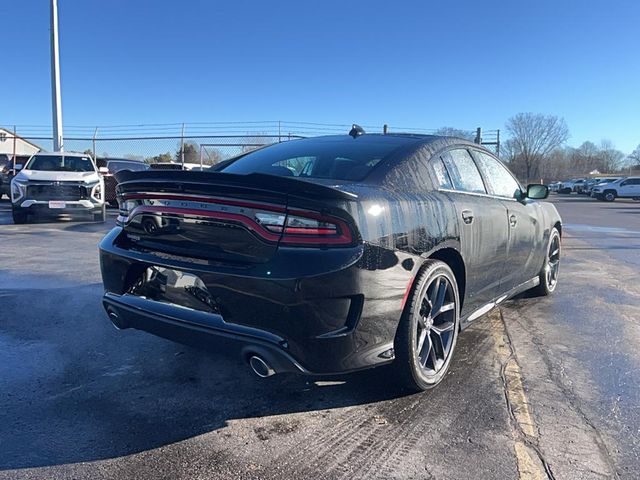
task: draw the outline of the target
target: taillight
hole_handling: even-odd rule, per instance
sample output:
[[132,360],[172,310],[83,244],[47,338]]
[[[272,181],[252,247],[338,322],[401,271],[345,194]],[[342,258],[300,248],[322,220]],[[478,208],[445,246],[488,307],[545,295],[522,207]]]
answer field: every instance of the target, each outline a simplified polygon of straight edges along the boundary
[[316,245],[339,246],[353,244],[353,236],[348,224],[342,219],[307,210],[287,210],[282,206],[227,199],[167,194],[153,194],[127,194],[118,196],[120,215],[117,221],[118,225],[124,225],[138,213],[175,214],[210,218],[240,223],[265,240],[272,242],[278,242],[292,246]]
[[307,211],[290,211],[287,215],[271,212],[255,211],[255,222],[271,232],[282,234],[280,242],[292,245],[297,244],[324,244],[343,245],[352,243],[353,238],[347,224],[338,218],[323,216],[315,212]]
[[346,222],[341,219],[335,217],[322,215],[316,212],[308,211],[289,210],[281,239],[281,243],[293,245],[300,244],[300,245],[307,244],[347,245],[353,243],[353,237],[350,229]]

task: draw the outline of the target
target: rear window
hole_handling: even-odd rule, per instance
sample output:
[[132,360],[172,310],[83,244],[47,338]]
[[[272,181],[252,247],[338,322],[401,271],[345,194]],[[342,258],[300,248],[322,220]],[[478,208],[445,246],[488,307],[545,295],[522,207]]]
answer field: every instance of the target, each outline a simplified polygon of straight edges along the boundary
[[274,175],[307,178],[316,178],[359,181],[363,179],[372,171],[374,167],[405,143],[391,138],[379,141],[359,139],[328,141],[301,140],[285,142],[252,152],[219,170],[227,173],[242,174],[261,173]]
[[141,162],[112,161],[108,161],[108,167],[110,172],[114,173],[118,172],[122,170],[136,171],[140,171],[147,170],[148,166]]
[[34,155],[24,168],[31,170],[44,171],[77,172],[91,172],[96,170],[89,156],[83,156],[45,155]]

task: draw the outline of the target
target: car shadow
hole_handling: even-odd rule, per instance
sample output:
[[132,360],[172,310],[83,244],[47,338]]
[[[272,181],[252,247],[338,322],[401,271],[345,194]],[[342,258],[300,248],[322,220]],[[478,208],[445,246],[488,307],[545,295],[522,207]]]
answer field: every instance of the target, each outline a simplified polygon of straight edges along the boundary
[[[379,402],[409,395],[394,383],[387,367],[345,375],[312,377],[284,374],[262,379],[256,377],[238,357],[187,347],[134,330],[116,331],[107,319],[100,305],[101,285],[51,290],[0,290],[0,301],[5,312],[22,312],[0,322],[0,411],[4,420],[0,423],[0,438],[11,440],[0,442],[0,470],[49,466],[119,457],[157,448],[223,428],[232,420],[331,409]],[[471,333],[461,337],[458,348],[462,359],[479,350]],[[445,383],[465,381],[464,369],[454,361],[452,378],[443,381],[439,395],[447,395]]]

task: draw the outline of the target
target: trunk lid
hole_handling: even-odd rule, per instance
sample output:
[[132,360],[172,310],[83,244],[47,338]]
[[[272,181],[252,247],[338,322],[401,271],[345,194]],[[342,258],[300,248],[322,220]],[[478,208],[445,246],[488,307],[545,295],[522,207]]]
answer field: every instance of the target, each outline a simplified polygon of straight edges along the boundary
[[[319,213],[288,209],[291,198],[330,201],[353,199],[354,195],[328,187],[290,178],[261,174],[240,175],[215,172],[201,172],[150,170],[142,172],[121,171],[116,174],[120,207],[119,224],[124,228],[127,240],[137,248],[151,251],[236,264],[253,264],[267,262],[274,256],[281,241],[289,243],[302,233],[310,232],[317,236],[326,235],[331,241],[345,239],[345,233],[352,239],[350,227],[343,221],[335,220],[336,231],[327,230],[325,219]],[[298,217],[297,228],[289,228],[295,235],[287,235],[286,221]],[[313,235],[304,235],[304,242],[312,240]]]

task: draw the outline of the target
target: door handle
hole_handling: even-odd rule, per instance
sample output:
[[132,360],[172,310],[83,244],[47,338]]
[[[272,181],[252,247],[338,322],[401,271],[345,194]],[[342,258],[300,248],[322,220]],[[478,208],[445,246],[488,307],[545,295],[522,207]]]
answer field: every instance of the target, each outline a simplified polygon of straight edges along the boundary
[[509,218],[509,222],[511,227],[515,227],[517,224],[517,217],[515,215],[511,215]]
[[465,210],[461,212],[463,220],[465,224],[470,224],[473,222],[474,216],[472,211],[468,210]]

